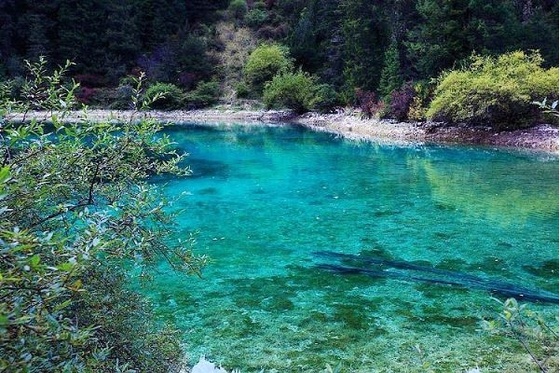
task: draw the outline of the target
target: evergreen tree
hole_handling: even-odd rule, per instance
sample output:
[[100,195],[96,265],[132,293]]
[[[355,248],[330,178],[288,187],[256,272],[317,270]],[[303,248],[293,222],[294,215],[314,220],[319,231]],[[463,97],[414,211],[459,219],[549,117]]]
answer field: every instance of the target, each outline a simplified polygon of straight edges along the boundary
[[511,1],[497,0],[472,0],[469,5],[469,22],[466,31],[468,40],[472,49],[479,53],[490,54],[500,54],[512,50],[522,48],[516,41],[525,38],[521,33],[521,24],[515,15],[515,9]]
[[551,67],[558,66],[559,50],[559,2],[551,0],[517,0],[516,14],[520,23],[520,31],[516,34],[518,45],[511,49],[534,50],[539,50],[544,60],[544,66]]
[[210,23],[218,19],[219,18],[217,12],[223,10],[227,8],[229,4],[229,0],[214,0],[210,1],[206,0],[186,0],[181,2],[184,3],[187,10],[187,20],[191,25],[195,24]]
[[128,70],[133,64],[140,51],[140,44],[138,30],[139,26],[136,20],[136,14],[130,2],[121,1],[123,2],[109,2],[108,7],[108,11],[106,35],[106,61],[105,65],[110,79],[114,82],[118,81],[118,78],[127,74]]
[[25,0],[25,12],[18,21],[17,29],[20,31],[18,37],[22,37],[25,44],[24,57],[30,59],[36,59],[40,56],[53,56],[55,53],[54,43],[55,45],[56,23],[56,14],[58,5],[58,1],[40,0]]
[[326,82],[339,89],[343,86],[343,71],[344,67],[343,54],[344,47],[343,42],[341,11],[340,0],[324,0],[318,1],[317,8],[316,37],[317,43],[321,51],[320,57],[322,64],[317,73]]
[[482,54],[498,54],[516,50],[541,50],[544,58],[548,66],[556,64],[558,57],[558,2],[542,1],[470,0],[451,1],[439,0],[418,0],[417,9],[422,21],[407,32],[407,52],[418,78],[429,78],[465,59],[474,52]]
[[403,43],[407,36],[408,30],[411,30],[418,22],[419,16],[416,9],[416,4],[417,0],[387,0],[387,12],[388,26],[392,41],[397,41],[397,45],[398,55],[400,59],[400,64],[401,72],[405,81],[413,78],[411,62],[406,57],[406,47]]
[[311,1],[308,8],[304,8],[297,23],[296,23],[292,33],[290,36],[289,41],[290,54],[294,57],[296,64],[302,66],[307,71],[315,72],[321,64],[321,52],[322,52],[317,44],[315,32],[316,28],[315,22],[316,18],[316,1]]
[[[287,44],[298,66],[351,97],[355,88],[385,93],[394,85],[387,80],[393,76],[408,81],[435,77],[440,72],[461,63],[474,52],[485,55],[504,53],[515,50],[540,50],[547,66],[557,65],[558,56],[558,25],[559,1],[542,0],[316,0],[247,0],[248,14],[244,21],[252,20],[258,38]],[[215,73],[218,62],[208,58],[209,51],[219,49],[218,35],[214,32],[215,21],[222,17],[231,1],[176,0],[1,0],[0,5],[0,75],[12,76],[22,72],[21,60],[48,54],[51,65],[60,65],[67,59],[74,60],[73,74],[93,74],[103,79],[105,84],[114,83],[134,67],[138,66],[150,72],[152,78],[193,88],[199,80],[209,80]],[[398,60],[395,64],[395,49],[389,44],[396,39]]]
[[87,72],[102,75],[105,73],[106,53],[106,29],[107,31],[108,2],[101,0],[61,0],[58,16],[59,22],[58,42],[59,48],[59,55],[61,59],[73,61],[76,65],[75,70],[82,72]]
[[355,87],[371,91],[376,91],[379,83],[380,73],[384,63],[383,52],[389,39],[382,4],[365,0],[342,0],[341,4],[342,22],[342,31],[344,46],[343,53],[344,69],[343,73],[344,79],[344,90],[348,98],[352,98]]
[[21,2],[17,2],[14,0],[6,0],[4,1],[0,1],[0,79],[4,76],[10,77],[17,74],[18,68],[21,64],[17,57],[22,55],[21,44],[17,41],[22,39],[18,37],[18,20],[22,12],[18,8],[22,6]]
[[391,93],[401,87],[404,81],[401,71],[400,61],[397,41],[393,40],[385,54],[385,59],[384,66],[381,72],[379,87],[379,91],[383,98],[388,98]]
[[407,46],[408,52],[417,74],[422,78],[434,77],[444,69],[451,67],[458,60],[464,59],[472,53],[472,47],[465,32],[468,27],[469,15],[468,0],[449,1],[445,0],[418,0],[417,9],[421,19],[417,26],[409,32]]

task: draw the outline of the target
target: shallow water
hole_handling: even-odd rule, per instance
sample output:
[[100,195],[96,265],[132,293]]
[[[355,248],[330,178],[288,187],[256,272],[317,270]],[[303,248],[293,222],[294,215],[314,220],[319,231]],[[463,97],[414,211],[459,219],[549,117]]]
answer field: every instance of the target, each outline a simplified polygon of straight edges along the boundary
[[[501,308],[491,297],[506,298],[483,289],[420,280],[426,273],[378,265],[383,275],[332,273],[316,266],[325,262],[371,268],[371,263],[350,263],[326,256],[316,256],[317,250],[353,254],[385,261],[410,262],[444,277],[453,272],[462,281],[473,277],[558,294],[558,159],[552,156],[478,148],[426,146],[393,147],[347,141],[295,127],[231,126],[187,126],[167,130],[180,148],[190,153],[187,162],[194,174],[190,177],[160,184],[171,197],[182,196],[174,206],[185,211],[179,215],[177,237],[185,237],[198,230],[196,252],[213,258],[201,278],[178,276],[161,264],[161,272],[145,290],[154,301],[158,313],[182,329],[187,353],[195,363],[200,354],[231,369],[272,372],[321,371],[328,365],[350,372],[386,372],[462,371],[478,366],[486,371],[524,371],[534,367],[517,344],[482,330],[479,319],[495,317]],[[558,304],[531,303],[530,307],[557,324]]]

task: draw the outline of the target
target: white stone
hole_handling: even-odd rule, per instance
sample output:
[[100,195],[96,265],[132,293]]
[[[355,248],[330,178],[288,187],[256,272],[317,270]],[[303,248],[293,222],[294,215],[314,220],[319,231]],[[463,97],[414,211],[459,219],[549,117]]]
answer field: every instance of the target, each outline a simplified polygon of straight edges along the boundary
[[193,366],[191,373],[227,373],[227,371],[220,367],[216,367],[216,365],[207,360],[206,360],[204,356],[201,356],[198,363],[197,364]]

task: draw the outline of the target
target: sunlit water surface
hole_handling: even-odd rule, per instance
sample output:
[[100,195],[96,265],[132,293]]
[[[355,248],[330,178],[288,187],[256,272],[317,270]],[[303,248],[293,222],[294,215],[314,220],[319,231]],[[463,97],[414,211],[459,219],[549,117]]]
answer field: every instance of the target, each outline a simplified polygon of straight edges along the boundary
[[[315,255],[319,251],[354,254],[392,263],[410,262],[423,268],[442,270],[434,275],[457,274],[454,281],[468,275],[558,294],[558,159],[553,156],[478,148],[425,146],[395,147],[352,142],[290,126],[208,126],[184,125],[167,130],[179,148],[191,154],[186,161],[194,173],[188,178],[158,182],[170,197],[179,197],[173,208],[185,210],[178,217],[177,238],[184,238],[198,230],[196,252],[208,255],[214,260],[205,268],[202,279],[177,275],[162,264],[160,273],[144,290],[154,302],[159,315],[175,323],[183,333],[185,347],[193,364],[201,354],[229,369],[237,368],[244,372],[320,372],[329,365],[345,372],[462,372],[478,366],[485,372],[524,371],[535,368],[517,342],[484,331],[479,320],[496,318],[501,306],[491,297],[506,298],[485,290],[423,281],[426,272],[376,265],[389,276],[332,273],[316,266],[324,263],[348,265],[335,258]],[[558,305],[531,302],[529,306],[556,325]],[[369,263],[350,263],[368,269]]]

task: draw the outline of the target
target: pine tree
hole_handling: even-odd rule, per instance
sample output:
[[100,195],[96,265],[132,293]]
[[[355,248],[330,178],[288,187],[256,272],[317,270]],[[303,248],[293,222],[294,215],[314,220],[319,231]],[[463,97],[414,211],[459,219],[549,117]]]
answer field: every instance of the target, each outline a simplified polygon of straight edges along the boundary
[[407,46],[409,56],[419,77],[424,78],[435,77],[444,69],[452,67],[455,61],[463,59],[473,52],[466,33],[469,17],[468,0],[451,1],[443,0],[418,0],[417,9],[422,21],[416,27],[409,32]]
[[523,1],[519,0],[514,3],[520,3],[517,9],[517,16],[520,23],[520,34],[522,37],[517,39],[519,44],[516,49],[529,50],[539,50],[545,61],[544,65],[548,67],[558,66],[559,50],[559,16],[560,14],[558,1],[541,0]]
[[290,53],[296,61],[296,64],[302,66],[305,71],[315,72],[321,64],[321,50],[320,50],[316,40],[316,26],[315,22],[316,18],[316,1],[311,1],[309,7],[303,10],[298,21],[295,26],[292,33],[289,38],[289,43]]
[[132,6],[129,2],[123,1],[121,2],[109,2],[108,7],[107,28],[105,32],[106,36],[106,59],[105,66],[109,80],[114,83],[118,82],[118,78],[127,74],[128,70],[132,66],[140,52],[140,44],[138,34],[138,26],[136,22],[136,14]]
[[343,0],[341,4],[342,22],[342,32],[344,43],[343,55],[344,65],[344,90],[347,96],[351,101],[355,89],[359,88],[370,91],[376,91],[379,83],[380,73],[384,63],[383,52],[388,42],[388,29],[385,23],[386,19],[381,5],[376,5],[366,0]]
[[382,97],[387,99],[393,91],[398,89],[403,85],[404,81],[401,71],[400,61],[397,41],[393,40],[391,44],[385,53],[384,58],[384,66],[381,72],[379,87],[379,91]]
[[343,45],[342,22],[340,0],[323,0],[318,2],[316,16],[317,17],[315,34],[318,47],[321,52],[320,56],[322,63],[318,71],[318,75],[325,81],[339,90],[343,85],[343,71],[344,67],[343,54],[344,45]]
[[58,34],[58,47],[60,59],[70,60],[76,63],[76,70],[80,72],[85,72],[103,75],[105,72],[106,56],[106,37],[108,9],[108,2],[101,0],[61,0],[58,16],[59,29]]
[[53,56],[55,53],[55,40],[56,13],[58,5],[58,1],[39,0],[32,1],[26,0],[24,13],[19,20],[17,27],[19,36],[23,38],[25,44],[24,57],[30,59],[36,59],[40,56]]

